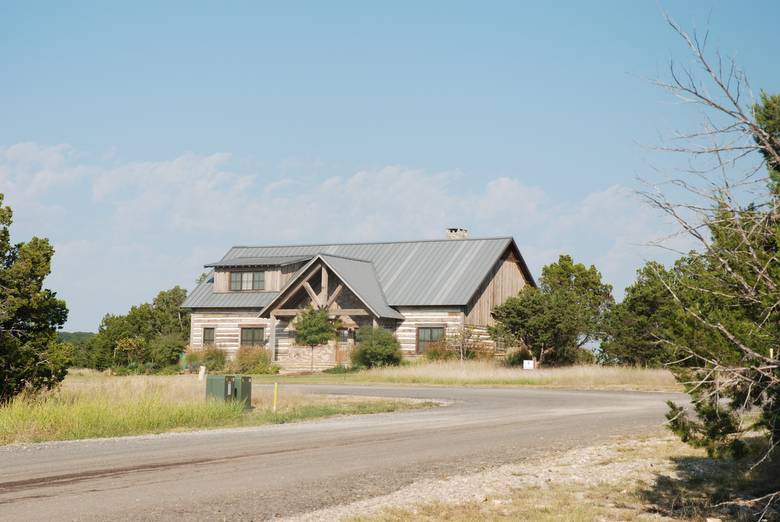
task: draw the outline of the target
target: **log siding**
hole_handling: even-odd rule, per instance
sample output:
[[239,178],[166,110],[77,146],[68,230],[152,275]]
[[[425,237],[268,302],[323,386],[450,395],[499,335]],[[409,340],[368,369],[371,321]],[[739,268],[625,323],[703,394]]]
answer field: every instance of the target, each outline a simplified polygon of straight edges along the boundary
[[454,335],[464,326],[464,313],[462,307],[398,307],[399,312],[404,315],[405,320],[399,321],[395,328],[395,334],[400,343],[403,354],[407,357],[417,357],[417,327],[445,327],[445,332],[448,337]]
[[214,328],[214,346],[225,351],[228,356],[232,358],[240,347],[240,338],[241,328],[246,327],[264,328],[264,335],[267,342],[269,321],[258,317],[259,310],[241,310],[237,311],[196,311],[191,314],[191,322],[190,345],[193,349],[203,349],[203,328]]

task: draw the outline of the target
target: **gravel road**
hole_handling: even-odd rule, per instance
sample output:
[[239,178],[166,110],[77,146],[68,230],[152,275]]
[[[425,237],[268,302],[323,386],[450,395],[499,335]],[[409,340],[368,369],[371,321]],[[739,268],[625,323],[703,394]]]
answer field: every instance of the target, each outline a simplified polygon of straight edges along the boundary
[[447,401],[447,407],[386,414],[333,418],[306,423],[110,439],[7,446],[0,448],[0,520],[262,520],[293,515],[386,494],[422,479],[443,478],[456,473],[470,473],[559,450],[592,445],[617,436],[637,436],[661,432],[666,400],[683,398],[675,394],[516,388],[479,388],[335,385],[288,385],[283,388],[294,392],[406,397]]

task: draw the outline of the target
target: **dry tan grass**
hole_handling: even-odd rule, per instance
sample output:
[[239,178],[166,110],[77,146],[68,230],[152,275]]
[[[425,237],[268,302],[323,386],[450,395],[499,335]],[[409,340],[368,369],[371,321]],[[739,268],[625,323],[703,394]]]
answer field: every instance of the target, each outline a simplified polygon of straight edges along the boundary
[[643,390],[656,390],[667,391],[680,389],[671,373],[664,369],[647,369],[630,367],[600,366],[593,365],[531,370],[503,367],[492,361],[441,361],[372,369],[359,372],[350,376],[349,380],[355,382],[384,382],[452,385],[462,384],[471,385],[526,385],[583,388]]
[[37,396],[20,396],[0,408],[0,444],[117,436],[219,427],[250,426],[271,423],[282,423],[332,415],[374,413],[429,406],[411,401],[356,397],[347,398],[287,393],[282,386],[276,413],[272,411],[272,392],[266,391],[252,394],[252,412],[245,412],[241,404],[230,402],[226,403],[205,399],[205,384],[192,375],[170,376],[111,376],[96,372],[80,370],[69,375],[57,390]]

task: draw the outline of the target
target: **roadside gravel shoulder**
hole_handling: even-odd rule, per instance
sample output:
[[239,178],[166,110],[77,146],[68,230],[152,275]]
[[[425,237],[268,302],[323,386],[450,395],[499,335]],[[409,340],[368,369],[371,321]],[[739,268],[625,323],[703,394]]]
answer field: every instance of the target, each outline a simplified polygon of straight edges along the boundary
[[[553,494],[560,489],[572,494],[578,503],[585,503],[594,490],[602,491],[606,486],[631,497],[632,487],[650,483],[659,474],[674,474],[674,468],[668,456],[688,451],[678,440],[671,437],[659,437],[640,440],[616,439],[614,443],[559,452],[540,458],[534,458],[472,474],[457,475],[441,480],[421,480],[390,494],[353,503],[303,514],[284,519],[288,522],[312,522],[322,520],[414,520],[433,510],[439,513],[457,506],[476,505],[487,515],[510,515],[511,496],[518,491],[547,491]],[[644,520],[673,520],[656,514],[647,513],[641,505],[636,505],[631,519]],[[619,509],[608,502],[602,507],[613,511],[607,515],[627,520],[626,505]],[[544,507],[545,499],[537,494],[536,501]]]

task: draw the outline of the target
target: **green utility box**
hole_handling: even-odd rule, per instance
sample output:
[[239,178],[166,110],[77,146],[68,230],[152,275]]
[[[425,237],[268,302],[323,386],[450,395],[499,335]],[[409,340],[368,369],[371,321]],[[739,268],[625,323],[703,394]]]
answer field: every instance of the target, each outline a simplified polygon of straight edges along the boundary
[[251,408],[252,390],[252,381],[250,376],[235,376],[235,385],[233,399],[244,402],[245,408],[250,409]]
[[245,376],[221,375],[207,375],[206,380],[206,398],[213,398],[220,401],[238,400],[242,401],[248,410],[251,406],[251,377]]

